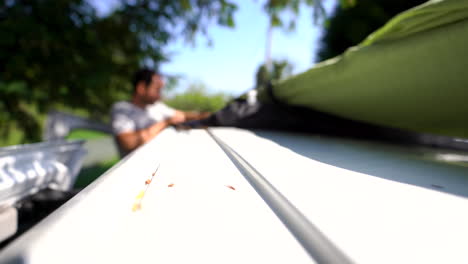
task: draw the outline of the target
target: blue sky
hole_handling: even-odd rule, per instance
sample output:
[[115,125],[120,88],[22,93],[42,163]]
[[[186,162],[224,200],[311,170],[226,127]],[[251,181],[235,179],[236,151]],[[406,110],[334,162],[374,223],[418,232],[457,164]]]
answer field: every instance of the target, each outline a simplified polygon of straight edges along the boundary
[[[166,73],[174,74],[181,73],[187,78],[181,84],[182,88],[191,82],[200,81],[204,83],[213,91],[220,91],[229,93],[233,95],[238,95],[252,87],[254,83],[254,75],[257,68],[265,59],[266,40],[268,20],[262,9],[261,1],[238,0],[237,3],[239,8],[235,16],[236,26],[232,29],[214,26],[208,31],[213,41],[213,45],[208,47],[203,37],[199,36],[195,48],[180,41],[171,46],[170,50],[174,52],[170,62],[162,65],[161,70]],[[321,32],[321,26],[312,25],[312,10],[304,8],[299,17],[295,32],[287,32],[277,29],[273,31],[272,52],[272,59],[287,59],[293,63],[295,73],[301,72],[313,66],[314,57]],[[327,1],[329,11],[331,6],[331,1]]]
[[[198,35],[195,47],[181,40],[171,44],[168,49],[172,55],[170,61],[161,65],[161,72],[169,74],[183,75],[185,79],[179,84],[181,89],[194,82],[201,82],[207,85],[210,91],[217,92],[224,92],[234,95],[238,95],[252,87],[254,82],[254,75],[257,68],[265,60],[266,38],[268,19],[262,9],[262,1],[252,0],[236,0],[238,7],[235,17],[236,26],[232,29],[212,25],[207,32],[214,43],[208,47],[206,37]],[[277,29],[273,31],[272,54],[272,59],[287,59],[294,64],[294,73],[299,73],[313,66],[314,56],[318,46],[318,42],[321,32],[321,25],[312,25],[312,11],[308,8],[302,8],[295,32],[287,32]],[[114,0],[94,1],[95,5],[101,10],[106,10]],[[335,1],[326,0],[326,9],[330,10]]]

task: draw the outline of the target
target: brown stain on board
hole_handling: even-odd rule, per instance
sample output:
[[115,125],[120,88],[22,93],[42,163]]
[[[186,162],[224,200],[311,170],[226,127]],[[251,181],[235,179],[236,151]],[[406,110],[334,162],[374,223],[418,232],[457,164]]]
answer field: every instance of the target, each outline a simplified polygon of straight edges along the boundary
[[156,174],[159,168],[159,166],[158,166],[155,171],[151,174],[151,178],[146,180],[145,183],[145,189],[140,191],[137,196],[136,195],[135,201],[132,207],[132,211],[135,212],[141,210],[142,206],[142,201],[149,186],[149,185]]

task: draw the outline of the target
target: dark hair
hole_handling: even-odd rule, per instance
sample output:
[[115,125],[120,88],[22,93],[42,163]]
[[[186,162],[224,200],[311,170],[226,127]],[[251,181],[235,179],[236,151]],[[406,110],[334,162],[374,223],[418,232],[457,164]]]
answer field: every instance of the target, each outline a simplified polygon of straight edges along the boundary
[[143,81],[144,82],[146,86],[150,85],[152,81],[152,77],[155,75],[159,75],[158,74],[156,71],[146,68],[144,68],[139,70],[134,74],[133,81],[134,92],[136,91],[136,87],[138,84],[139,83]]

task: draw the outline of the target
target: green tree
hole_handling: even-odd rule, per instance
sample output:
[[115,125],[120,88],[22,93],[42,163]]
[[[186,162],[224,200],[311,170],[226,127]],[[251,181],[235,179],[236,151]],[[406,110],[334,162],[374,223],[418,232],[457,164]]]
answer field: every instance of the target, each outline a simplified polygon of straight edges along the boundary
[[257,70],[255,77],[256,81],[255,86],[257,88],[264,87],[270,81],[277,81],[285,78],[291,75],[293,70],[293,64],[286,60],[273,60],[270,69],[264,64],[260,65]]
[[328,22],[321,40],[320,48],[316,57],[318,62],[334,57],[342,53],[349,47],[357,45],[371,33],[382,26],[395,15],[414,6],[424,3],[427,0],[357,0],[355,5],[344,8],[341,6],[336,6],[332,15],[328,16]]
[[193,83],[188,86],[187,90],[182,93],[176,94],[165,100],[168,105],[174,108],[186,111],[216,112],[225,106],[228,101],[231,100],[231,96],[224,93],[209,93],[207,88],[205,84],[199,82],[197,83]]
[[[270,22],[273,27],[280,27],[284,29],[292,30],[295,28],[297,17],[303,7],[309,7],[312,12],[312,17],[316,23],[320,20],[326,17],[325,9],[323,5],[324,0],[266,0],[263,6],[264,10],[270,18]],[[339,2],[341,7],[346,8],[351,7],[355,5],[356,0],[340,0]]]
[[208,25],[214,20],[224,26],[233,26],[233,13],[236,9],[235,5],[226,1],[202,1],[176,0],[154,1],[145,0],[131,1],[122,0],[116,10],[106,17],[99,17],[94,7],[84,0],[24,0],[20,1],[1,1],[0,6],[0,69],[0,131],[4,138],[14,125],[25,132],[25,139],[30,142],[39,140],[41,129],[37,113],[46,113],[51,107],[58,108],[62,107],[87,109],[93,117],[105,117],[112,102],[127,97],[131,90],[130,79],[132,72],[143,64],[157,68],[158,63],[167,59],[164,50],[169,42],[179,36],[190,40],[198,32],[205,32]]

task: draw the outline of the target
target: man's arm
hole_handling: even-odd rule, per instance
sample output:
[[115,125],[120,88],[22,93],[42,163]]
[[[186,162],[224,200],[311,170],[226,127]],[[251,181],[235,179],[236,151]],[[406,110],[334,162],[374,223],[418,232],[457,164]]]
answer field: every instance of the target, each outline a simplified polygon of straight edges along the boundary
[[158,122],[144,129],[139,130],[130,132],[126,132],[118,134],[116,138],[122,148],[127,152],[133,151],[133,150],[154,138],[156,136],[163,130],[167,127],[171,125],[171,120],[163,120],[165,121]]
[[185,112],[177,110],[176,111],[176,116],[183,116],[184,121],[198,120],[206,118],[212,114],[208,112]]

